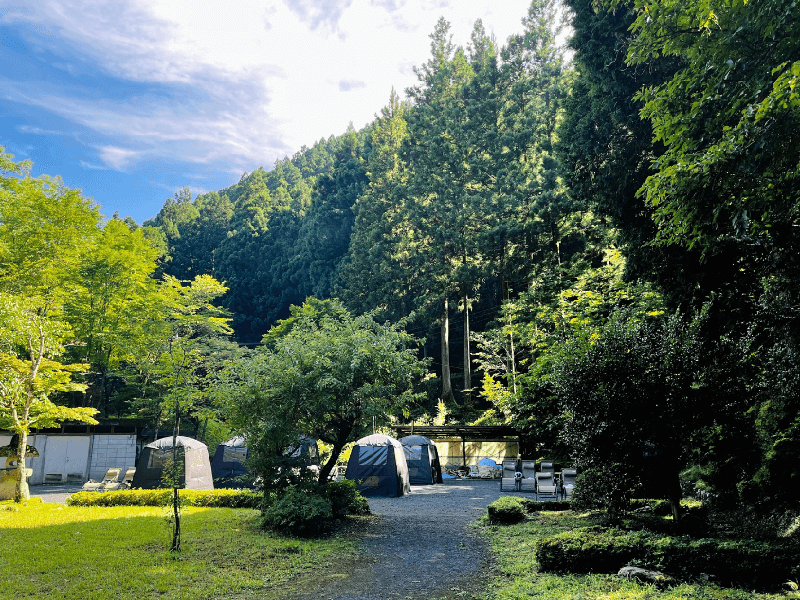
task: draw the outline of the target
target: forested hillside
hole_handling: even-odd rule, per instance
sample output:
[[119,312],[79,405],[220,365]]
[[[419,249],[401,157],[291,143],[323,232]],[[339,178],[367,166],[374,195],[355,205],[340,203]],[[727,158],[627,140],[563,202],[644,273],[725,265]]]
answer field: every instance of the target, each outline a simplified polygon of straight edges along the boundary
[[[262,355],[299,322],[308,331],[348,331],[365,314],[380,322],[405,351],[407,339],[420,338],[419,359],[430,360],[431,379],[417,383],[413,401],[380,416],[419,422],[514,423],[555,456],[570,456],[580,468],[614,470],[633,485],[645,468],[642,456],[657,456],[669,498],[679,498],[681,479],[734,500],[758,484],[779,501],[800,494],[800,397],[798,252],[800,140],[798,5],[780,0],[725,3],[623,0],[599,2],[533,0],[516,36],[496,41],[477,20],[469,40],[454,40],[444,18],[430,35],[430,57],[415,69],[418,83],[402,93],[394,89],[370,126],[325,140],[245,176],[234,187],[193,197],[185,187],[141,228],[115,220],[91,225],[88,237],[139,248],[140,291],[167,275],[172,300],[152,301],[141,291],[141,308],[179,320],[180,281],[207,282],[202,310],[225,309],[240,346],[256,347],[268,331],[267,345],[247,351],[217,337],[192,350],[205,361],[195,370],[190,418],[227,432],[226,409],[208,392],[220,367]],[[68,350],[96,375],[86,379],[91,406],[161,420],[172,410],[157,400],[170,392],[166,350],[137,331],[98,335],[73,296],[63,302],[72,333],[84,341]],[[15,293],[21,286],[4,254],[3,286]],[[88,290],[97,267],[84,262],[77,287]],[[126,341],[136,338],[145,350],[134,358]],[[4,213],[2,235],[14,239]],[[17,247],[0,239],[2,253]],[[570,41],[560,46],[566,24]]]

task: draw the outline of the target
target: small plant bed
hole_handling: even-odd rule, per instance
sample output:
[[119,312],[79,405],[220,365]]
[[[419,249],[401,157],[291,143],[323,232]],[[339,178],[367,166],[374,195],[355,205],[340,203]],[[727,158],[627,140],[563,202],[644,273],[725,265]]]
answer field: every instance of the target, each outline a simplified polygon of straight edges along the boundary
[[[798,554],[793,545],[672,536],[645,528],[648,519],[634,518],[614,528],[604,524],[602,515],[595,513],[578,514],[572,511],[534,511],[512,525],[486,517],[480,522],[497,558],[497,572],[489,598],[499,600],[535,597],[625,600],[629,599],[667,600],[692,598],[714,600],[768,600],[782,598],[800,599],[800,593],[788,589],[786,582],[797,575]],[[616,575],[625,564],[661,571],[668,576],[661,585],[642,583]],[[732,573],[736,574],[732,582],[723,580]],[[738,587],[721,587],[722,583],[734,583]],[[765,590],[761,593],[749,591],[754,589]],[[711,575],[707,580],[701,573]],[[721,575],[715,577],[715,568]]]
[[158,597],[164,600],[192,598],[224,598],[246,594],[266,598],[281,598],[295,590],[303,590],[323,573],[348,562],[356,554],[353,541],[341,535],[312,540],[290,538],[262,530],[260,512],[249,509],[235,509],[190,507],[184,508],[182,552],[169,553],[170,530],[165,521],[168,511],[159,507],[83,507],[46,504],[32,500],[24,504],[0,503],[0,560],[5,574],[0,580],[0,597],[22,599],[55,599],[66,600],[103,597],[135,600]]

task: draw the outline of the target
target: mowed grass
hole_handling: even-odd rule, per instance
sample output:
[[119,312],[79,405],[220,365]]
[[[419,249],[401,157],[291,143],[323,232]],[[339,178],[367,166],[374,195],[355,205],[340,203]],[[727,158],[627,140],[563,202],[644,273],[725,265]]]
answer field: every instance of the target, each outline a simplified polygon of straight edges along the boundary
[[354,542],[340,536],[314,540],[291,539],[268,533],[258,529],[258,512],[253,510],[218,508],[184,508],[182,523],[182,552],[170,554],[171,530],[166,521],[167,512],[164,508],[144,507],[69,507],[32,501],[23,506],[0,502],[0,598],[61,600],[101,598],[132,599],[157,598],[162,599],[283,598],[296,588],[308,591],[308,579],[318,582],[325,579],[325,573],[335,578],[355,555]]
[[496,558],[497,572],[485,597],[491,600],[516,600],[536,598],[547,600],[798,600],[800,596],[796,591],[784,594],[758,594],[750,591],[687,583],[661,590],[651,585],[641,584],[612,575],[595,574],[589,575],[559,575],[539,572],[534,553],[534,542],[539,537],[552,535],[565,531],[597,525],[586,516],[566,511],[562,512],[541,512],[529,520],[516,525],[501,526],[491,525],[484,519],[482,529],[490,544]]

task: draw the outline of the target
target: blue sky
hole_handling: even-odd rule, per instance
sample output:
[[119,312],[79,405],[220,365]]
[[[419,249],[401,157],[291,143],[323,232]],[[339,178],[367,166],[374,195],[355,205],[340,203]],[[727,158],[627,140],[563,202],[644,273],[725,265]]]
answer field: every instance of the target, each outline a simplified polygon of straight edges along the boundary
[[476,18],[501,42],[519,31],[530,0],[238,0],[224,2],[191,0],[137,1],[111,0],[0,0],[0,144],[18,160],[32,159],[35,174],[60,175],[69,187],[79,188],[99,204],[104,215],[132,216],[139,223],[157,214],[165,199],[186,184],[195,194],[226,187],[260,166],[270,169],[276,160],[324,137],[343,133],[350,122],[358,129],[367,124],[388,100],[392,85],[400,92],[417,81],[412,69],[429,58],[429,35],[440,15],[451,21],[455,43],[465,45]]

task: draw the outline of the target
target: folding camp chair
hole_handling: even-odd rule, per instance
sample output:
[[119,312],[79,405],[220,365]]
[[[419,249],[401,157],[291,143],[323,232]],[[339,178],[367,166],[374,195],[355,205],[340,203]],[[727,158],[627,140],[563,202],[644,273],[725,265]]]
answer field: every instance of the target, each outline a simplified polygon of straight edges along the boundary
[[101,482],[97,482],[93,480],[90,480],[82,486],[82,491],[104,491],[107,485],[117,482],[118,479],[121,472],[121,468],[112,468],[107,470],[106,474]]
[[557,486],[555,481],[553,472],[536,472],[536,494],[537,500],[551,499],[556,501],[557,497]]
[[118,482],[114,481],[104,486],[103,491],[109,491],[130,489],[132,485],[133,478],[136,470],[135,467],[127,469],[124,476],[122,480]]
[[522,478],[519,482],[519,491],[524,492],[536,492],[536,482],[535,475],[536,477],[535,461],[523,461],[521,467]]
[[565,499],[572,499],[574,486],[577,473],[576,469],[563,469],[562,474],[562,497]]
[[554,464],[552,461],[541,461],[539,467],[539,471],[542,472],[546,472],[555,473]]
[[504,460],[502,463],[502,474],[500,487],[501,491],[517,491],[518,487],[518,483],[516,478],[517,466],[517,460]]

